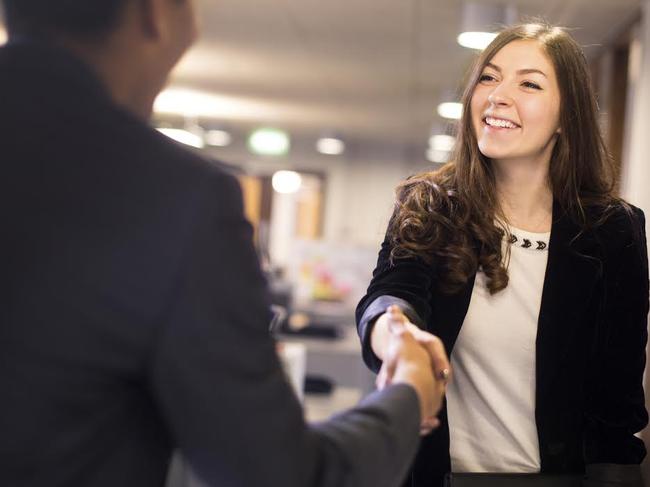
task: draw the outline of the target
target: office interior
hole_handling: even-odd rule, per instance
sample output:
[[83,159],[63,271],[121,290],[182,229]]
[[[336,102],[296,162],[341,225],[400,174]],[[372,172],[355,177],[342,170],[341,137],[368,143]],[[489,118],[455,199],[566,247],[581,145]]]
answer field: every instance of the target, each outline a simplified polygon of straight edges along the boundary
[[[499,26],[537,17],[568,28],[585,49],[597,93],[603,133],[619,172],[619,194],[648,214],[650,206],[650,0],[488,0],[465,2],[458,0],[329,0],[325,2],[309,0],[198,0],[201,39],[175,70],[168,86],[157,99],[152,126],[233,172],[241,182],[246,214],[253,226],[260,262],[268,278],[274,304],[273,330],[289,377],[303,403],[307,420],[318,421],[355,404],[374,387],[374,377],[362,363],[353,312],[369,281],[393,205],[394,187],[405,177],[440,166],[449,159],[459,110],[458,101],[464,76],[485,39],[460,34],[471,32],[493,33]],[[178,458],[170,473],[169,487],[202,485]],[[650,485],[650,463],[645,468],[646,485]],[[650,447],[650,430],[641,433]],[[0,26],[0,44],[7,39]]]

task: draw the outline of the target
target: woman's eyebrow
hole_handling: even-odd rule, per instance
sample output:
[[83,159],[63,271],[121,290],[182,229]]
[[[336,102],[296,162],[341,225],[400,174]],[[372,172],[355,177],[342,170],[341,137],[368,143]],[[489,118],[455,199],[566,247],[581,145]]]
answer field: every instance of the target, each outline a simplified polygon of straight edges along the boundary
[[537,73],[542,75],[545,77],[547,77],[545,73],[542,71],[538,69],[533,68],[529,68],[527,69],[522,69],[517,71],[517,74],[526,74]]
[[[517,75],[522,75],[536,73],[543,75],[544,77],[548,76],[542,71],[538,69],[534,68],[524,68],[526,69],[521,69],[517,71]],[[489,62],[486,65],[486,67],[489,67],[495,70],[500,73],[502,72],[502,69],[498,66],[493,63]]]

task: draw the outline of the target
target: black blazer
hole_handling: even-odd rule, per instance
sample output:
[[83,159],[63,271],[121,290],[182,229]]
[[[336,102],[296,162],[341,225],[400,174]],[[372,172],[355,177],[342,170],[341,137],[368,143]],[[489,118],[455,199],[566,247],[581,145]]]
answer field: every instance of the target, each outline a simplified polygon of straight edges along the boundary
[[[639,464],[645,456],[645,446],[634,434],[647,424],[642,383],[647,335],[648,291],[648,269],[643,212],[635,207],[631,216],[622,208],[617,208],[603,225],[581,234],[579,226],[556,204],[553,209],[553,219],[536,342],[536,419],[539,441],[542,473],[581,473],[588,464]],[[410,319],[419,326],[439,336],[451,354],[468,309],[474,282],[474,277],[455,295],[444,295],[436,287],[436,264],[427,265],[422,260],[412,258],[389,263],[390,245],[387,239],[382,245],[377,266],[367,293],[357,308],[358,329],[362,340],[364,360],[371,369],[378,370],[380,363],[371,350],[369,339],[374,319],[393,303],[401,305]],[[448,425],[443,420],[443,426],[423,441],[412,472],[413,486],[442,486],[442,476],[450,470]],[[594,222],[600,216],[592,212],[590,219]]]
[[252,230],[244,218],[239,183],[217,166],[180,147],[114,103],[92,70],[66,52],[43,45],[24,43],[0,48],[0,265],[0,483],[5,487],[162,487],[172,449],[178,448],[208,485],[233,487],[294,486],[392,486],[403,478],[418,448],[418,399],[412,388],[401,384],[369,397],[362,406],[318,427],[306,427],[299,403],[286,381],[268,331],[268,298],[251,240]]

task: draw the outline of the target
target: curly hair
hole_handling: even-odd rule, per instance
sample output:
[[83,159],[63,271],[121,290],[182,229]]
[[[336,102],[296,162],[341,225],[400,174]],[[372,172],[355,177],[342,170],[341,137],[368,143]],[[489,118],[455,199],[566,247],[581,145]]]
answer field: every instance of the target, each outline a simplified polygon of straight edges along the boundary
[[490,160],[479,151],[476,135],[472,126],[470,102],[483,70],[499,50],[511,42],[519,40],[533,40],[539,43],[555,67],[560,91],[560,132],[552,153],[549,171],[549,182],[555,202],[586,230],[593,223],[588,220],[584,209],[594,206],[606,209],[620,201],[614,193],[616,175],[599,128],[596,99],[591,84],[588,66],[583,51],[573,38],[561,28],[542,23],[527,23],[504,29],[475,61],[462,97],[463,113],[459,125],[459,132],[452,160],[440,169],[409,178],[397,187],[395,208],[388,232],[392,245],[391,260],[416,256],[428,262],[436,261],[441,291],[455,293],[481,268],[487,278],[488,289],[492,295],[508,286],[508,255],[503,255],[502,239],[509,234],[508,225],[496,195],[496,180]]

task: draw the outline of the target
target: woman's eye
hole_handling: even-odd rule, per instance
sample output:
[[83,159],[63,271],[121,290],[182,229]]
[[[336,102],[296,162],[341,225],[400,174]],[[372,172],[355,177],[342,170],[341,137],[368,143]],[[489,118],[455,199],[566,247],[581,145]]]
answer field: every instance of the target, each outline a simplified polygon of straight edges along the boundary
[[526,81],[522,83],[522,86],[524,86],[527,88],[529,88],[537,90],[541,90],[541,87],[537,84],[533,82],[527,81]]
[[492,75],[486,74],[482,74],[479,80],[481,82],[489,81],[493,81],[495,79]]

